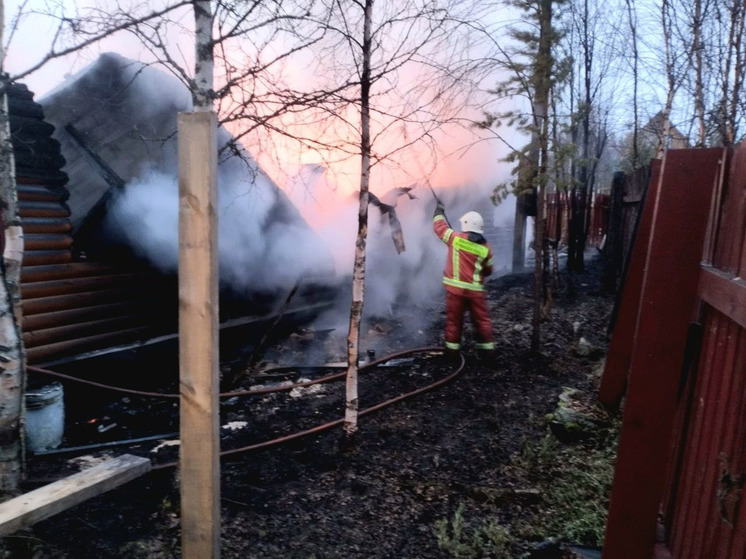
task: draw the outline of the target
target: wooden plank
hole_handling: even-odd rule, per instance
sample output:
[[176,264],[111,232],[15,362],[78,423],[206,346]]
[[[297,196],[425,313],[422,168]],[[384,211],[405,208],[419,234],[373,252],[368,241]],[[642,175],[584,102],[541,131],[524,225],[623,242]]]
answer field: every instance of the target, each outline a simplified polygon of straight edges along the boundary
[[4,537],[17,531],[28,527],[91,498],[120,486],[150,471],[152,465],[148,459],[131,455],[123,455],[93,467],[0,504],[0,537]]
[[618,406],[625,392],[636,328],[649,239],[652,226],[655,201],[659,192],[660,170],[657,164],[653,169],[651,178],[641,215],[625,278],[617,317],[607,355],[606,363],[599,390],[599,401],[608,408],[614,409]]
[[744,233],[746,226],[746,181],[744,177],[746,173],[746,146],[741,145],[733,149],[728,179],[725,186],[721,206],[722,215],[720,220],[712,264],[719,269],[737,275],[739,270],[739,258],[743,249]]
[[702,265],[700,274],[699,287],[700,298],[741,326],[746,328],[746,280],[738,278],[733,278],[730,274],[707,265]]
[[656,536],[657,517],[664,487],[667,462],[688,327],[696,303],[700,264],[711,198],[722,176],[723,148],[668,151],[664,160],[658,192],[654,200],[653,223],[647,249],[635,340],[632,354],[628,388],[603,553],[604,559],[647,559],[652,557]]
[[[701,482],[706,466],[701,460],[701,435],[706,414],[705,401],[696,396],[709,392],[713,383],[713,376],[697,374],[697,379],[692,404],[688,443],[684,449],[683,465],[678,484],[680,494],[677,498],[676,511],[672,520],[673,525],[669,535],[669,543],[673,552],[677,557],[681,556],[681,549],[687,539],[686,529],[694,515],[694,501],[698,498]],[[705,316],[704,327],[703,345],[700,363],[709,363],[715,358],[717,346],[716,339],[722,322],[724,318],[720,313],[710,312]]]
[[217,147],[216,139],[217,121],[214,112],[179,113],[178,122],[179,180],[179,296],[180,398],[180,457],[182,557],[186,559],[205,559],[219,557],[220,518],[219,406],[218,401],[219,383],[218,360],[217,207]]

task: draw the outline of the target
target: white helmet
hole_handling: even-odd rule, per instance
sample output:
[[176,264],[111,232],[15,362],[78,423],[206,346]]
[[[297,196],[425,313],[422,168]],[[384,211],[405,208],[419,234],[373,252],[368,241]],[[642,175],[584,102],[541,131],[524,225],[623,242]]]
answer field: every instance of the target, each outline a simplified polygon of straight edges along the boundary
[[482,234],[483,232],[483,219],[481,215],[473,210],[463,215],[460,219],[460,223],[462,232],[472,232]]

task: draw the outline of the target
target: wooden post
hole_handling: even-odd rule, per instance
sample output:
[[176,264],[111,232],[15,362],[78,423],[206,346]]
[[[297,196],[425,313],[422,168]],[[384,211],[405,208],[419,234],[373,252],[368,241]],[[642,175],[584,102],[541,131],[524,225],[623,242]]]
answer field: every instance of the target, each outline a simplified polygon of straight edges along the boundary
[[671,437],[689,324],[696,305],[701,260],[711,199],[721,177],[725,151],[720,148],[693,150],[675,150],[667,152],[655,198],[645,202],[652,205],[653,212],[640,294],[636,333],[632,349],[628,388],[603,551],[603,559],[648,559],[653,556],[658,512],[663,494],[668,459],[671,451]]
[[216,215],[217,181],[216,117],[214,112],[203,111],[192,113],[180,113],[178,119],[179,180],[179,288],[180,428],[181,433],[180,466],[181,502],[182,558],[187,559],[219,558],[220,553],[220,482],[218,400],[219,383],[218,358],[217,219]]

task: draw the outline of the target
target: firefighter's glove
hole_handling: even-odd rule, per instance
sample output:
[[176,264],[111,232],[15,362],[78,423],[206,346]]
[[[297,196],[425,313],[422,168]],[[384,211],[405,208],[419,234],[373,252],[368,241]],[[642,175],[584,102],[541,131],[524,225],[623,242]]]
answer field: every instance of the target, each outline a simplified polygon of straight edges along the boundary
[[438,201],[434,212],[434,216],[445,215],[445,205],[440,201]]

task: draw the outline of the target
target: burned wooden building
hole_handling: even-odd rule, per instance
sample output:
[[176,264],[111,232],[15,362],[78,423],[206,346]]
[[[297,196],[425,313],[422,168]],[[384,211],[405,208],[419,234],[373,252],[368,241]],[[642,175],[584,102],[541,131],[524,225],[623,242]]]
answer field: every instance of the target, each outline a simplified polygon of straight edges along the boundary
[[[176,121],[178,112],[191,110],[189,91],[176,80],[162,72],[114,54],[104,54],[86,70],[67,80],[38,103],[23,84],[14,84],[8,93],[20,212],[25,240],[22,280],[23,333],[29,364],[41,364],[130,344],[139,344],[175,335],[177,322],[176,249],[177,182]],[[333,275],[332,257],[287,198],[224,128],[217,133],[222,151],[219,163],[221,323],[229,327],[272,312],[278,300],[300,278],[324,278]],[[308,294],[318,304],[318,289],[310,288]],[[310,302],[298,296],[299,305]]]

